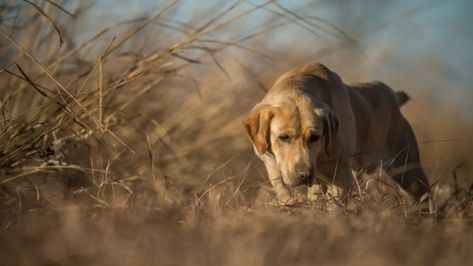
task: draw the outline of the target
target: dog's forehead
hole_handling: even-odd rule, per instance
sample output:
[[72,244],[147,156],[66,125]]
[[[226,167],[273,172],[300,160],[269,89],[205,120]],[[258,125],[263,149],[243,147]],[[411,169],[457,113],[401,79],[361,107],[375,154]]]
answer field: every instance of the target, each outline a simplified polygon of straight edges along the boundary
[[310,106],[302,106],[291,104],[284,104],[277,107],[273,119],[271,126],[274,131],[279,132],[288,131],[292,131],[295,135],[305,131],[309,128],[315,127],[316,118],[316,114]]

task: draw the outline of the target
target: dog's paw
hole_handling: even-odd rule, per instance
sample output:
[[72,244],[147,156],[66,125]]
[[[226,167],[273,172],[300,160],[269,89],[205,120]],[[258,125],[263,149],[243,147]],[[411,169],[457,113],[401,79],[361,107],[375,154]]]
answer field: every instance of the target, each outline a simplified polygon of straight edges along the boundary
[[287,189],[282,189],[278,191],[277,192],[277,204],[281,206],[284,206],[301,204],[307,201],[307,196],[299,192],[295,191],[292,193]]
[[307,191],[307,198],[309,202],[315,202],[325,199],[321,185],[315,184],[314,184],[308,188]]

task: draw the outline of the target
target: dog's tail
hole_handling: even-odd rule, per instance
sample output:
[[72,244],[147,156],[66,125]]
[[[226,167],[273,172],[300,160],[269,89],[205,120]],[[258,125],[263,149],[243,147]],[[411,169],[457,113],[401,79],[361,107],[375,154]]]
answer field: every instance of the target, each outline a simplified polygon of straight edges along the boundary
[[403,91],[396,91],[395,94],[397,101],[399,106],[403,106],[410,98],[407,93],[406,93]]

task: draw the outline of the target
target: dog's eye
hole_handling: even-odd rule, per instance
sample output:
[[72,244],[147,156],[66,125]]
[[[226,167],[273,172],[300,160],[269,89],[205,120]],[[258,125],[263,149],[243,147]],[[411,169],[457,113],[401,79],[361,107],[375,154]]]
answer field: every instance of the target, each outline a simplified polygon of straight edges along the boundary
[[317,142],[320,137],[320,135],[316,134],[311,134],[309,137],[309,141],[310,143],[314,143]]
[[290,139],[289,135],[282,135],[278,137],[280,138],[279,139],[284,142],[289,143],[291,143],[291,137]]

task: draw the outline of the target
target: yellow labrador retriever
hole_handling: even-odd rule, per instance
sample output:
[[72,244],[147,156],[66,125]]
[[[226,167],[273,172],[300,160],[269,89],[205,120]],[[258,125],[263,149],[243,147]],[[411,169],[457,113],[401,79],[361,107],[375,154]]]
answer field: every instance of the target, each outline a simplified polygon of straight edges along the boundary
[[276,192],[279,203],[291,204],[295,201],[287,188],[305,184],[311,187],[314,183],[332,185],[344,189],[351,187],[353,178],[352,170],[357,171],[363,169],[367,171],[375,170],[382,163],[385,170],[402,188],[410,193],[418,200],[425,196],[430,195],[429,184],[419,161],[419,153],[414,133],[409,124],[400,112],[400,106],[408,100],[408,96],[403,92],[394,92],[382,82],[376,82],[348,85],[343,83],[340,77],[322,64],[307,64],[290,71],[279,78],[261,102],[257,104],[244,119],[243,124],[257,154],[264,163],[270,180]]

